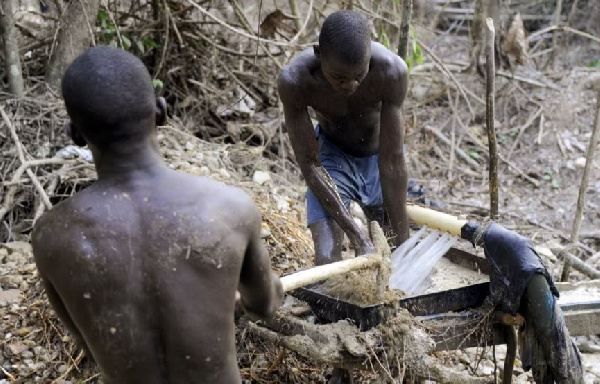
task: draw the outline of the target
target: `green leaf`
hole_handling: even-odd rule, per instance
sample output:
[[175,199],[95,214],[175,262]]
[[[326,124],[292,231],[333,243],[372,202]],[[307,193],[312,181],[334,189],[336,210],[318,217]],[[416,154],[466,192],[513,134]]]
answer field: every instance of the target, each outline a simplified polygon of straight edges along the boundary
[[472,158],[477,160],[481,158],[481,157],[478,152],[474,151],[469,151],[469,156],[473,157]]
[[163,82],[159,79],[153,79],[152,82],[152,84],[155,89],[158,88],[163,88]]
[[418,65],[422,65],[423,63],[423,58],[421,48],[418,44],[415,43],[415,48],[413,52],[413,56],[415,56],[415,60]]
[[552,187],[556,189],[560,188],[560,184],[559,181],[555,179],[555,180],[552,181]]
[[136,47],[140,52],[142,54],[146,53],[145,52],[145,48],[142,40],[136,40],[135,43]]
[[129,50],[131,46],[131,40],[124,35],[121,35],[121,39],[123,46],[123,47],[125,50]]
[[148,49],[158,48],[159,46],[154,40],[149,37],[145,37],[143,41],[145,47]]
[[544,175],[543,179],[549,181],[553,180],[552,173],[550,172],[545,172]]
[[111,40],[109,43],[110,46],[114,47],[118,47],[117,41],[115,40]]
[[102,9],[100,11],[99,9],[97,16],[97,20],[102,23],[102,22],[106,22],[107,19],[108,21],[108,12]]
[[390,49],[390,43],[389,38],[385,29],[382,27],[380,32],[381,38],[381,44],[383,45],[388,49]]

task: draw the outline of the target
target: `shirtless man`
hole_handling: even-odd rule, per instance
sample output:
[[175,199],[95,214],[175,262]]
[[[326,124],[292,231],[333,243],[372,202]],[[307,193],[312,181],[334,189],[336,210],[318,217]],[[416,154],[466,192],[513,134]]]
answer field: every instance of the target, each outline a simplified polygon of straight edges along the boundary
[[[324,22],[319,37],[319,44],[301,53],[281,71],[278,82],[278,91],[283,104],[286,124],[292,146],[309,190],[307,194],[308,225],[314,241],[317,264],[324,264],[341,259],[341,249],[344,232],[349,238],[359,255],[372,252],[374,248],[367,234],[359,228],[347,209],[351,200],[358,201],[370,222],[377,219],[397,246],[409,237],[406,208],[407,186],[407,173],[403,148],[404,132],[401,110],[407,90],[407,66],[403,60],[380,44],[371,41],[369,24],[363,16],[351,11],[339,11],[330,15]],[[316,113],[318,124],[314,129],[309,114],[309,107]]]
[[101,47],[88,50],[74,61],[63,77],[62,90],[71,123],[66,128],[77,145],[87,144],[92,151],[98,175],[97,182],[49,211],[36,224],[32,238],[35,259],[50,301],[59,317],[98,365],[107,384],[124,383],[240,383],[241,379],[236,359],[234,328],[235,290],[241,292],[241,301],[248,313],[260,318],[270,317],[281,303],[283,295],[279,278],[271,272],[269,258],[260,238],[260,215],[252,200],[242,191],[207,178],[194,176],[172,170],[162,161],[157,142],[157,126],[166,120],[164,99],[156,99],[148,72],[139,59],[117,48]]

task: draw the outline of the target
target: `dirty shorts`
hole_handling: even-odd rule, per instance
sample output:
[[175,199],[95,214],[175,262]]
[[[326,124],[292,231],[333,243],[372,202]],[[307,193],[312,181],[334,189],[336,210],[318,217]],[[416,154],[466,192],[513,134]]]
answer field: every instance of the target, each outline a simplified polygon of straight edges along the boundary
[[[322,133],[319,124],[315,128],[315,135],[318,140],[318,153],[321,164],[329,174],[336,186],[339,194],[346,207],[349,208],[350,203],[353,199],[362,206],[382,207],[383,200],[378,163],[379,154],[363,157],[356,157],[346,154],[334,144]],[[330,217],[313,192],[309,189],[306,196],[307,204],[307,226]]]

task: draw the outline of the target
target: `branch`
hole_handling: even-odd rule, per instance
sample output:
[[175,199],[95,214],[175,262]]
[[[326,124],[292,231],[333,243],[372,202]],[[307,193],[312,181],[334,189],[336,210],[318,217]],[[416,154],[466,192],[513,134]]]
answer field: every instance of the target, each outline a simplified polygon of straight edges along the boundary
[[406,60],[408,52],[408,43],[410,24],[412,16],[412,0],[402,0],[402,19],[400,29],[400,36],[398,48],[398,55],[404,60]]
[[[572,228],[570,239],[570,242],[573,243],[578,241],[582,218],[585,205],[585,196],[588,185],[589,176],[594,160],[595,152],[598,142],[600,130],[600,79],[596,82],[597,100],[597,105],[593,130],[588,146],[585,165],[579,190],[576,213]],[[571,264],[570,260],[567,258],[565,262],[561,276],[561,281],[568,281],[569,275],[569,271]]]
[[489,173],[490,203],[490,218],[495,220],[498,216],[498,153],[496,135],[494,126],[495,112],[495,85],[494,81],[495,75],[495,57],[494,53],[495,41],[495,32],[493,20],[490,18],[486,18],[486,65],[487,69],[486,80],[486,125],[488,137],[489,149],[489,160],[490,158]]

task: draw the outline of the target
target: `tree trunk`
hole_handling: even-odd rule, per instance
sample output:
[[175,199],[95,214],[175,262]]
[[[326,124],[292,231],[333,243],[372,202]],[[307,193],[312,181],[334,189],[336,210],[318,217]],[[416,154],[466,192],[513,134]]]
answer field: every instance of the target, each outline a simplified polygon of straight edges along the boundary
[[3,2],[2,7],[0,10],[0,27],[2,30],[2,35],[4,42],[4,49],[6,64],[6,71],[8,76],[9,86],[9,92],[19,97],[23,96],[24,89],[24,85],[20,61],[19,54],[16,30],[13,17],[14,16],[13,7],[14,7],[13,0],[8,0]]
[[59,30],[55,44],[52,50],[48,66],[46,72],[46,81],[59,89],[62,76],[70,63],[80,54],[92,45],[96,45],[93,34],[95,27],[99,5],[99,0],[72,0],[66,7],[59,26]]

